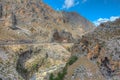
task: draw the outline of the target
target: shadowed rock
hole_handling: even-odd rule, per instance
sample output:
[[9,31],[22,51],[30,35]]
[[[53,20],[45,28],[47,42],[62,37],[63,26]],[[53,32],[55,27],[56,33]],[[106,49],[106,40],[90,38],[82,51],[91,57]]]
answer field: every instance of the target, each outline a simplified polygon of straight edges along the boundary
[[1,3],[0,4],[0,19],[3,15],[3,7]]
[[19,28],[16,27],[17,23],[16,15],[12,12],[11,14],[11,18],[12,22],[11,29],[15,30]]

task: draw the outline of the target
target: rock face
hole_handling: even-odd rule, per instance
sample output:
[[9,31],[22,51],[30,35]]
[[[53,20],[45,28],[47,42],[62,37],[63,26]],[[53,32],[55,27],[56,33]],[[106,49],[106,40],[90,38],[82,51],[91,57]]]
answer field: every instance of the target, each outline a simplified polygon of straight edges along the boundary
[[68,73],[65,78],[64,80],[80,80],[78,79],[87,80],[105,80],[105,79],[99,70],[99,69],[96,64],[92,63],[91,61],[86,58],[88,57],[82,56],[84,57],[79,57],[79,59],[72,65],[68,68]]
[[57,31],[59,30],[54,30],[53,33],[52,38],[52,42],[65,42],[69,43],[74,41],[74,40],[71,33],[69,32],[67,32],[63,30],[59,32]]
[[[62,45],[55,43],[57,44],[53,43],[55,44],[45,44],[23,45],[16,45],[4,46],[0,47],[0,67],[0,78],[3,80],[10,80],[8,79],[15,80],[35,80],[50,80],[47,77],[50,73],[61,70],[65,65],[71,54],[71,53],[66,50],[66,49],[62,47]],[[35,79],[32,79],[33,78]]]
[[[94,27],[95,26],[83,17],[74,12],[66,13],[68,12],[59,12],[55,11],[45,4],[40,0],[1,0],[0,5],[0,16],[2,16],[2,21],[0,21],[1,26],[0,24],[1,30],[0,28],[1,35],[0,33],[1,39],[12,39],[16,40],[21,39],[29,39],[44,42],[48,42],[52,39],[51,38],[53,32],[51,32],[55,29],[61,32],[64,31],[66,31],[71,34],[73,38],[77,38],[79,37],[87,31],[90,30],[92,30]],[[5,34],[3,33],[6,32]],[[9,29],[10,28],[12,29]],[[5,37],[6,36],[8,37]]]
[[1,18],[3,14],[3,10],[1,2],[0,4],[0,18]]
[[16,16],[12,11],[11,16],[11,29],[15,30],[16,28],[17,30],[16,24],[17,26],[17,21]]
[[[86,58],[96,64],[99,69],[99,70],[102,74],[104,78],[105,79],[99,79],[102,80],[116,80],[114,79],[119,80],[120,78],[120,70],[119,72],[120,64],[119,56],[120,50],[119,52],[120,48],[120,32],[119,34],[120,26],[120,19],[117,19],[117,20],[113,22],[109,22],[103,23],[92,32],[88,32],[90,33],[84,35],[81,39],[80,38],[76,44],[75,43],[72,49],[72,54],[75,55],[79,56],[79,57],[83,56],[88,57]],[[93,78],[90,80],[98,80],[97,78]],[[80,79],[83,78],[81,79],[86,79],[86,78],[81,76]],[[76,78],[78,77],[76,77],[72,80],[77,80]],[[80,73],[79,77],[81,75]],[[84,64],[79,64],[82,65]],[[92,72],[91,73],[92,75]]]
[[50,73],[57,73],[63,69],[71,55],[70,50],[75,41],[82,35],[86,33],[89,30],[93,30],[95,26],[83,17],[74,12],[69,12],[71,13],[65,12],[59,12],[55,11],[52,9],[47,5],[42,2],[42,0],[0,0],[0,80],[49,80],[49,77]]
[[[94,25],[87,20],[83,17],[74,12],[59,12],[55,11],[48,6],[41,1],[43,0],[0,0],[0,80],[49,80],[49,77],[51,73],[55,74],[56,77],[58,72],[60,74],[62,70],[68,72],[63,75],[62,75],[62,79],[67,80],[89,80],[120,80],[120,44],[120,19],[115,20],[117,21],[103,23],[98,27],[95,28]],[[75,62],[70,62],[71,65],[68,66],[69,62],[69,60],[72,61],[78,60]],[[72,56],[76,56],[73,60],[69,59]]]

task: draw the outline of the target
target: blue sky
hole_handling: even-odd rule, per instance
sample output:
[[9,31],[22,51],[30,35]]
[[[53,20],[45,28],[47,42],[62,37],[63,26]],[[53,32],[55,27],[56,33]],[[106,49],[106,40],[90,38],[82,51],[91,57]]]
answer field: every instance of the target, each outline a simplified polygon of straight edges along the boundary
[[74,11],[78,13],[86,18],[97,25],[99,25],[99,23],[108,21],[112,21],[119,17],[120,15],[120,0],[43,0],[44,2],[50,6],[55,10],[61,11],[65,10],[63,11],[67,11],[69,12]]

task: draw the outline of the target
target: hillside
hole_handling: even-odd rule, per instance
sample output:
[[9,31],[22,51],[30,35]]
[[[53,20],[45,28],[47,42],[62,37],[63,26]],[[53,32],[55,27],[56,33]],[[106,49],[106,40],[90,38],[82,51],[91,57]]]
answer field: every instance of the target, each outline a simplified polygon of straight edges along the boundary
[[0,0],[0,80],[120,80],[120,18],[112,22],[110,21],[103,23],[96,27],[89,21],[82,16],[75,12],[55,11],[41,0]]
[[[82,57],[86,57],[85,59],[89,60],[87,61],[89,62],[84,62],[87,64],[82,63],[84,60],[81,62],[77,63],[79,61],[77,61],[72,65],[69,67],[75,67],[71,69],[74,70],[72,74],[74,78],[73,80],[82,79],[80,78],[87,80],[90,76],[90,80],[119,80],[120,78],[120,58],[120,39],[120,19],[118,19],[112,22],[109,22],[103,23],[95,29],[95,30],[84,35],[79,40],[72,48],[72,54],[78,56],[79,56],[80,60]],[[83,70],[82,68],[78,68],[81,70],[82,69],[86,74],[87,75],[83,75],[85,74],[78,71],[74,71],[76,70],[76,66],[73,65],[78,64],[80,65],[78,66],[83,66]],[[95,66],[91,68],[91,63],[92,61],[93,65],[97,65],[97,67]],[[68,80],[73,77],[71,76],[67,77],[69,78]],[[96,73],[95,74],[93,70],[95,70]],[[95,69],[98,68],[97,70]],[[78,75],[73,75],[76,74]],[[65,80],[67,80],[66,78]],[[68,72],[69,74],[69,71]],[[102,77],[99,77],[100,76]]]
[[65,33],[64,32],[71,34],[69,35],[65,34],[68,36],[71,36],[73,39],[78,38],[87,31],[90,30],[92,30],[94,27],[94,25],[87,20],[85,18],[74,12],[59,12],[55,11],[47,5],[45,4],[40,0],[1,0],[0,5],[1,5],[1,9],[0,13],[1,15],[0,24],[0,40],[30,40],[42,42],[51,42],[52,38],[54,38],[54,31],[56,31],[61,34],[57,35],[62,38],[59,42],[63,41],[63,39],[68,38],[65,36],[61,36]]
[[58,12],[53,10],[52,8],[45,4],[40,0],[0,0],[0,80],[49,80],[49,77],[51,73],[57,74],[60,71],[64,68],[67,62],[71,56],[71,54],[70,50],[74,44],[81,36],[82,35],[94,29],[95,27],[93,24],[86,19],[75,12]]

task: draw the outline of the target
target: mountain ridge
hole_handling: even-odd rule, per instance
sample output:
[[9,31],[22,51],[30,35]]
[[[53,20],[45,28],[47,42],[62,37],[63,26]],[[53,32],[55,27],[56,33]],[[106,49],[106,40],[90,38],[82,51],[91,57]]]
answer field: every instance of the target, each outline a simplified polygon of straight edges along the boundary
[[50,7],[42,2],[42,0],[0,0],[0,56],[0,79],[5,80],[61,80],[76,80],[80,79],[91,80],[111,80],[120,79],[120,53],[119,55],[120,49],[120,19],[115,20],[117,21],[102,23],[100,26],[96,27],[86,19],[80,15],[75,12],[59,12],[55,11]]
[[[8,0],[1,0],[1,6],[2,21],[0,23],[1,23],[1,29],[2,27],[1,33],[2,34],[4,34],[3,30],[4,30],[6,35],[4,36],[0,35],[3,38],[3,40],[5,36],[8,36],[7,38],[12,39],[30,39],[34,37],[35,40],[42,38],[46,40],[46,41],[50,41],[50,37],[52,34],[51,32],[55,29],[68,31],[69,32],[73,35],[74,38],[78,37],[85,32],[89,30],[94,28],[94,25],[87,20],[83,18],[84,17],[78,15],[77,13],[73,12],[69,13],[63,12],[57,12],[55,11],[51,8],[45,4],[40,0],[24,0],[26,1],[18,0],[14,1]],[[17,30],[12,30],[15,28]],[[7,30],[4,28],[5,27],[7,28]],[[78,33],[82,32],[81,33],[81,34]],[[14,35],[15,34],[17,35]],[[40,35],[41,34],[43,35]]]

